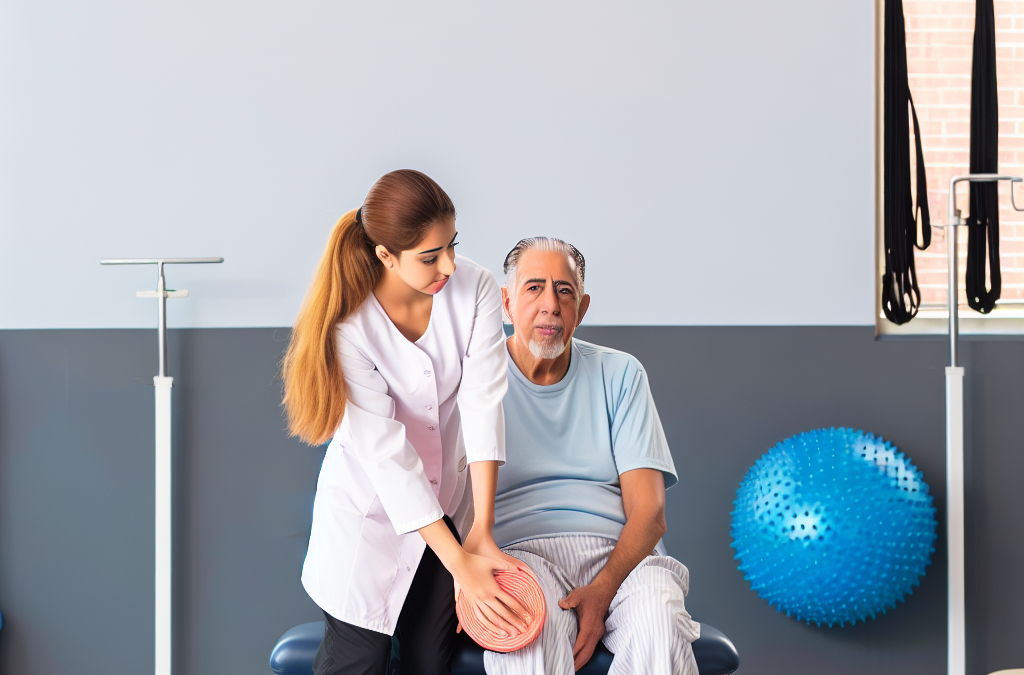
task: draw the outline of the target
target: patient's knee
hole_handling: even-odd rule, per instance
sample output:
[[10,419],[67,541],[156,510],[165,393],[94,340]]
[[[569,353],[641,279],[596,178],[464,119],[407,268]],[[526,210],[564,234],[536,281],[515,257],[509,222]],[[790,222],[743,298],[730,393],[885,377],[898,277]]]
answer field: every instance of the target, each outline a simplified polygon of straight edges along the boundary
[[699,627],[692,619],[686,610],[682,591],[668,591],[663,588],[658,591],[651,589],[640,590],[627,600],[616,607],[609,618],[609,628],[619,633],[617,639],[633,643],[691,642],[699,636]]

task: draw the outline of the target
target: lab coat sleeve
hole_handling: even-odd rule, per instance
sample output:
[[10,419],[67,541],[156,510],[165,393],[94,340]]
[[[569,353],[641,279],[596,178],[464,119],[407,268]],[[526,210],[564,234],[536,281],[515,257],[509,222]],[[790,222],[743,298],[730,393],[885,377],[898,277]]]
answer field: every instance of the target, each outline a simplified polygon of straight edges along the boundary
[[368,477],[398,535],[416,530],[442,518],[444,513],[425,473],[419,456],[407,438],[405,426],[395,419],[395,402],[388,393],[388,386],[371,361],[339,331],[339,352],[346,388],[345,420],[350,430],[352,447],[345,450],[354,454]]
[[463,371],[458,397],[467,462],[494,460],[505,464],[505,431],[502,401],[507,389],[507,357],[501,317],[501,297],[497,283],[489,271],[481,269],[477,287],[474,323],[466,354],[463,359]]

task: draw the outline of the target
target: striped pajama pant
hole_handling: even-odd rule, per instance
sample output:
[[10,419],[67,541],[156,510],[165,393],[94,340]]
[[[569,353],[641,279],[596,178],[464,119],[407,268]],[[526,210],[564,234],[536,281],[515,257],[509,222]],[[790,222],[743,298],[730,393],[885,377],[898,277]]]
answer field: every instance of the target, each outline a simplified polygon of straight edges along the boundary
[[[611,603],[606,621],[603,643],[615,655],[608,675],[699,675],[690,644],[700,636],[699,626],[686,611],[684,603],[689,581],[687,568],[674,558],[656,553],[642,560],[623,582]],[[546,598],[547,616],[541,635],[531,645],[512,653],[485,652],[485,667],[488,675],[570,675],[574,673],[573,650],[579,625],[574,610],[563,610],[557,605],[572,589],[591,583],[604,566],[616,542],[610,538],[582,535],[567,535],[528,540],[503,548],[506,553],[523,561],[534,571]]]

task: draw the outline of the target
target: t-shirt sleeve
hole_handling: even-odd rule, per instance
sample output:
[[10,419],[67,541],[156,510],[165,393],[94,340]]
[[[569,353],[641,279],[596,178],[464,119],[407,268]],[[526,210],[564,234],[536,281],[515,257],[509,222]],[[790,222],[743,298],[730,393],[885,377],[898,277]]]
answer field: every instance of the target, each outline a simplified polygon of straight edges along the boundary
[[617,472],[621,474],[634,469],[648,468],[662,471],[666,489],[677,483],[677,475],[664,431],[650,390],[646,373],[639,362],[634,361],[624,374],[617,393],[611,430],[613,451]]

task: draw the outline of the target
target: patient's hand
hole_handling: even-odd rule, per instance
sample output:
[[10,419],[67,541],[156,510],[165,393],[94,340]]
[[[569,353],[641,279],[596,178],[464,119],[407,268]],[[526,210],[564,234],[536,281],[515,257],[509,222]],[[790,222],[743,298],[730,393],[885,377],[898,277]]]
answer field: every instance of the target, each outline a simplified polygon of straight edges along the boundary
[[474,525],[463,544],[463,549],[468,553],[482,556],[506,563],[516,568],[522,568],[522,561],[506,554],[497,546],[489,529]]
[[574,668],[578,671],[590,660],[598,643],[602,639],[605,632],[605,620],[608,610],[618,588],[611,588],[596,579],[593,583],[575,589],[558,603],[563,610],[574,608],[578,617],[579,631],[573,648]]

